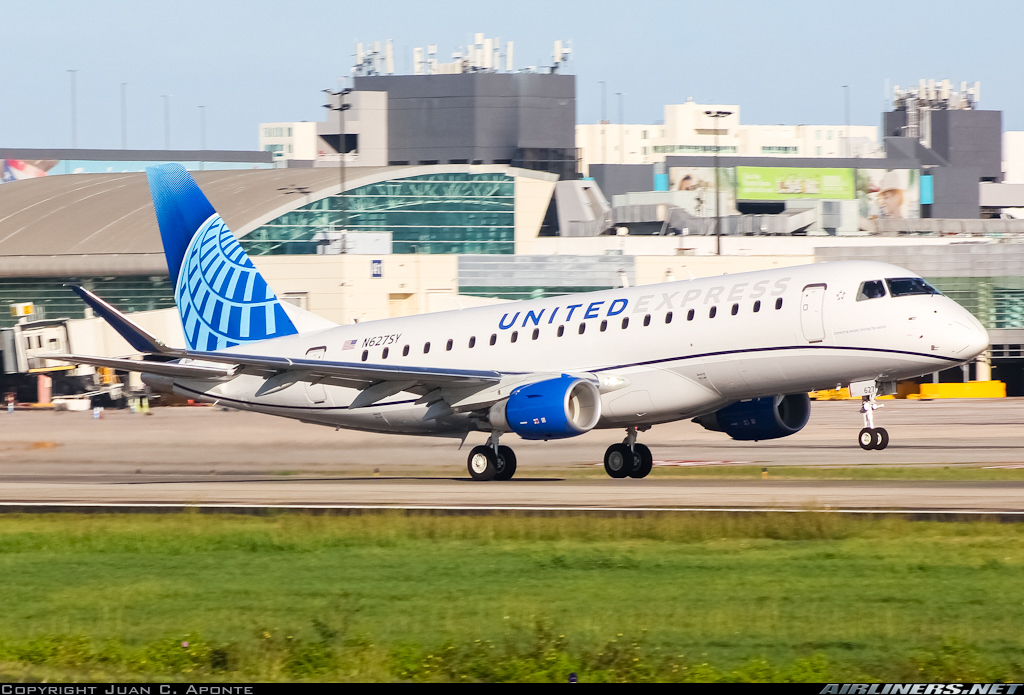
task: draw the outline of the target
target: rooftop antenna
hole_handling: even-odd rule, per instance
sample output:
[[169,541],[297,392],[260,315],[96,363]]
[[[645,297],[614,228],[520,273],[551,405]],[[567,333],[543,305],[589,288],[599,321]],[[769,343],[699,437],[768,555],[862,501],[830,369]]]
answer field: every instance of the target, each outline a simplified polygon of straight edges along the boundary
[[506,58],[506,71],[510,72],[514,72],[513,65],[513,41],[507,41]]
[[391,38],[386,41],[385,68],[386,74],[390,75],[394,74],[394,59],[393,42]]

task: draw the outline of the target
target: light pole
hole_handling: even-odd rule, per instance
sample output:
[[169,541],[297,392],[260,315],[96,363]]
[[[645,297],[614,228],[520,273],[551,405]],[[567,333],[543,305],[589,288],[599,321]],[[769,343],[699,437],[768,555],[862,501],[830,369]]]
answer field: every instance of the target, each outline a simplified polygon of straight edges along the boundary
[[165,150],[170,150],[170,97],[173,95],[160,95],[164,100],[164,110],[165,132]]
[[[715,192],[715,215],[716,251],[717,255],[721,255],[721,221],[720,198],[719,167],[719,146],[718,142],[719,129],[716,122],[714,130],[715,143],[714,148]],[[719,110],[713,111],[705,111],[706,115],[714,119],[720,119],[733,114],[731,112]]]
[[348,224],[348,213],[346,183],[346,138],[344,112],[350,109],[351,105],[344,102],[344,97],[352,92],[352,88],[343,88],[339,91],[323,90],[328,96],[337,98],[337,106],[330,102],[324,105],[325,108],[339,112],[340,126],[339,142],[340,170],[340,182],[339,201],[341,209],[341,231],[347,230]]
[[[205,109],[205,105],[198,106],[200,117],[200,151],[206,151],[206,130]],[[200,170],[204,170],[204,160],[200,159]]]
[[620,129],[619,127],[620,143],[620,164],[624,163],[624,124],[623,101],[623,93],[615,93],[618,98],[619,114],[619,121]]
[[121,85],[121,139],[122,149],[127,149],[127,116],[126,91],[127,83],[122,82]]
[[71,145],[72,149],[77,149],[77,119],[76,76],[78,69],[67,70],[71,77],[70,86],[71,108]]
[[842,85],[845,93],[845,143],[846,157],[851,157],[850,138],[850,117],[849,113],[850,109],[849,104],[849,85]]

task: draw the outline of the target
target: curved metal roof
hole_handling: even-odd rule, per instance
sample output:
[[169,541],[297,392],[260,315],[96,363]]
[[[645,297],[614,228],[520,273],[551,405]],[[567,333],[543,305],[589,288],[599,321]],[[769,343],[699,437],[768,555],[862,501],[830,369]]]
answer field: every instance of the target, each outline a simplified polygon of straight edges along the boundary
[[[145,173],[55,175],[0,184],[0,277],[167,274],[167,268]],[[192,172],[194,178],[235,235],[240,237],[287,212],[340,191],[340,170],[332,167]],[[386,180],[434,173],[469,172],[495,172],[555,180],[555,175],[498,165],[416,165],[393,167],[347,167],[346,190]]]

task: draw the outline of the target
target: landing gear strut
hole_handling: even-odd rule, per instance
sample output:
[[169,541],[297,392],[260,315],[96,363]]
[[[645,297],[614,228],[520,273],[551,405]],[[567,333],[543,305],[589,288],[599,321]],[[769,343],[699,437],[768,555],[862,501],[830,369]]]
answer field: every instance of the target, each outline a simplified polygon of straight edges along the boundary
[[863,415],[864,427],[858,435],[858,443],[863,450],[880,450],[885,449],[889,441],[889,436],[885,428],[875,428],[873,418],[873,411],[883,406],[876,402],[874,395],[867,395],[862,397],[862,405],[860,411]]
[[[606,451],[604,458],[604,466],[607,474],[613,478],[623,478],[627,477],[644,478],[651,472],[653,464],[653,457],[650,450],[647,446],[636,442],[637,436],[637,427],[627,427],[627,435],[621,444],[611,445]],[[644,426],[643,431],[650,428]]]
[[516,456],[511,448],[506,446],[499,446],[498,442],[502,433],[498,431],[492,431],[488,444],[475,447],[470,451],[467,463],[467,467],[472,480],[510,480],[515,473],[517,466]]

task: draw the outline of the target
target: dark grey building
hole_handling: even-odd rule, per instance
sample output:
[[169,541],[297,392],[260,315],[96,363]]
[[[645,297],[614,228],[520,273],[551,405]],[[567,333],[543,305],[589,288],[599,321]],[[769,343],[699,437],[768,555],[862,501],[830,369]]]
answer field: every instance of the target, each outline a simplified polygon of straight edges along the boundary
[[354,77],[355,92],[387,92],[387,143],[389,165],[456,164],[504,164],[556,173],[563,179],[576,178],[575,121],[576,112],[575,75],[477,72],[473,73],[430,75],[383,75]]

